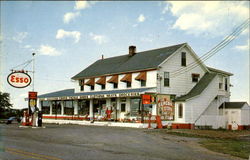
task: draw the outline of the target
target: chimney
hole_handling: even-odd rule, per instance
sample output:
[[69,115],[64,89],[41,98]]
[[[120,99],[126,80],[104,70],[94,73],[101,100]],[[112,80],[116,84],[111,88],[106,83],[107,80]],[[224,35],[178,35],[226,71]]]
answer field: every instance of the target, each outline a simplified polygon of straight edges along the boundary
[[132,56],[136,54],[136,46],[129,46],[129,56]]

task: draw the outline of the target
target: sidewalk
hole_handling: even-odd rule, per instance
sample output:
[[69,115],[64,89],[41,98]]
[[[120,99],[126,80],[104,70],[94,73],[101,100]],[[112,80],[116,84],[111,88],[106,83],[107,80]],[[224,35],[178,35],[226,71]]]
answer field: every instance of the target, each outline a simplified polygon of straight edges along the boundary
[[[75,124],[80,125],[97,126],[106,126],[117,127],[121,127],[138,128],[146,128],[148,127],[148,123],[143,123],[145,124],[139,123],[130,123],[114,122],[104,122],[96,121],[93,123],[89,122],[91,121],[79,120],[64,120],[48,119],[43,119],[43,123],[47,123],[60,124]],[[151,125],[152,127],[156,127],[152,124]]]

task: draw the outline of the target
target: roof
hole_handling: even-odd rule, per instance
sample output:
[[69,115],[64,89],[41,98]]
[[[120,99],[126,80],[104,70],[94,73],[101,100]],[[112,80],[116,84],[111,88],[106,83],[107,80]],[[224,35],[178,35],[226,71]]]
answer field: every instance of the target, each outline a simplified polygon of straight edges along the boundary
[[123,93],[140,92],[144,92],[151,89],[156,88],[154,87],[150,87],[148,88],[144,88],[128,89],[118,90],[102,91],[96,91],[88,92],[76,93],[75,94],[74,89],[67,89],[59,91],[49,93],[37,96],[39,97],[37,98],[50,98],[59,97],[63,97],[80,96],[93,95],[110,94],[118,94]]
[[226,74],[224,75],[232,76],[233,74],[228,72],[217,69],[210,67],[206,67],[210,70],[209,71],[221,74]]
[[214,78],[217,75],[214,73],[209,73],[207,72],[200,80],[192,89],[190,92],[185,95],[181,96],[176,98],[175,101],[186,101],[186,100],[196,96],[200,95],[210,83]]
[[182,43],[182,44],[175,45],[157,49],[140,52],[139,52],[132,56],[129,56],[129,54],[99,60],[95,62],[85,69],[83,70],[79,73],[72,77],[72,79],[77,79],[93,77],[107,75],[114,74],[118,74],[124,72],[128,72],[144,70],[149,69],[155,69],[167,58],[174,53],[186,43]]
[[219,108],[222,109],[220,108],[233,109],[241,109],[244,105],[245,104],[248,102],[225,102],[221,104]]

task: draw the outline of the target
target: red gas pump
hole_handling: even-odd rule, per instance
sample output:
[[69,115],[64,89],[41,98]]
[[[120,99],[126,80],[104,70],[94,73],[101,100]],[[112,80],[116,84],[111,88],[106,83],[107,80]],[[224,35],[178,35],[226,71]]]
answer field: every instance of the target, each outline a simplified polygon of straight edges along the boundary
[[29,116],[28,112],[26,111],[24,111],[22,122],[22,126],[29,126],[30,125]]

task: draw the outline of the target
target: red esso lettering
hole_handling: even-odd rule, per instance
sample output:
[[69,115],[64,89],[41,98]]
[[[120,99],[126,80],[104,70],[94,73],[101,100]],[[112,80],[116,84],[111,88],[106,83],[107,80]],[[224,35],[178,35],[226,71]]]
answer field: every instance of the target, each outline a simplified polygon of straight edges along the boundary
[[19,83],[19,77],[16,77],[16,83]]
[[15,77],[16,76],[12,75],[10,80],[11,82],[15,82]]
[[29,81],[29,79],[28,78],[24,78],[23,82],[24,80],[24,83],[28,83]]

